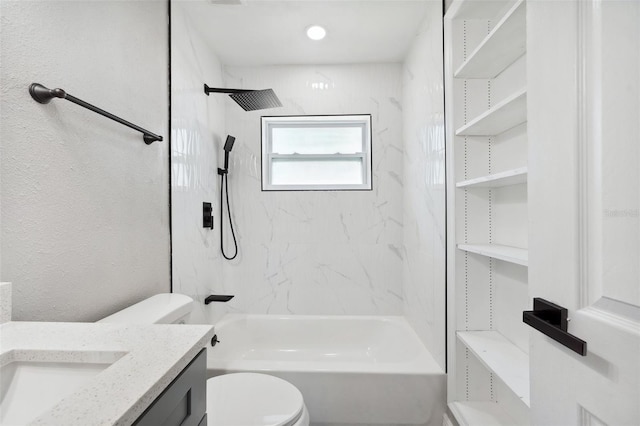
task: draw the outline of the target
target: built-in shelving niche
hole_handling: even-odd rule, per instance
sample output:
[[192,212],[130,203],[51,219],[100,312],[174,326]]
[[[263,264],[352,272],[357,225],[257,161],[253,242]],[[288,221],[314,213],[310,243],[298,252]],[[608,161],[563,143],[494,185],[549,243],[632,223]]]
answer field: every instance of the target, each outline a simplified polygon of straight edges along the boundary
[[448,257],[449,350],[448,406],[458,422],[465,425],[506,425],[529,424],[529,386],[528,331],[521,320],[521,312],[529,308],[527,206],[527,146],[526,1],[494,1],[454,0],[445,17],[445,53],[447,93],[452,101],[447,104],[447,137],[448,181],[455,194],[448,201],[449,226]]

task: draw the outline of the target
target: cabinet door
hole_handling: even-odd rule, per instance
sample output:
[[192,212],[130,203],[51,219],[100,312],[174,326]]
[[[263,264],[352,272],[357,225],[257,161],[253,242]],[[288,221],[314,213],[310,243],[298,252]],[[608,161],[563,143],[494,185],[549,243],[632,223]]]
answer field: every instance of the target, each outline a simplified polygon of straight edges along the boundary
[[206,347],[192,361],[139,418],[134,424],[138,426],[199,426],[206,417]]
[[640,171],[640,2],[609,0],[552,1],[530,0],[527,7],[529,97],[529,202],[530,210],[529,283],[532,294],[570,309],[568,332],[587,342],[587,355],[581,356],[535,330],[530,330],[531,344],[530,358],[532,423],[538,425],[640,425]]

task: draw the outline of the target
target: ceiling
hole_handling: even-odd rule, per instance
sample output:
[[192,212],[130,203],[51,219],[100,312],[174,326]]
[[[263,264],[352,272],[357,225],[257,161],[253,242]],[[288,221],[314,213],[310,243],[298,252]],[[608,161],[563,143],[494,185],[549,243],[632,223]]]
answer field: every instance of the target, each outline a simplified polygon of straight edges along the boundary
[[[230,66],[298,64],[337,64],[402,62],[424,19],[428,2],[441,0],[296,0],[292,1],[258,0],[202,0],[180,2],[196,29],[210,44],[223,64]],[[315,23],[326,28],[327,36],[323,41],[312,41],[306,37],[306,29]]]

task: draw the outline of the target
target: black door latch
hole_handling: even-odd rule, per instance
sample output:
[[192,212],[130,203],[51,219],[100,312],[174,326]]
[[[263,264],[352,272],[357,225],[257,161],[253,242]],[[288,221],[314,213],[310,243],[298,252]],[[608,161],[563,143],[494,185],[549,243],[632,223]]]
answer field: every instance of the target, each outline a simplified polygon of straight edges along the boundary
[[541,298],[534,298],[534,311],[523,311],[523,322],[539,331],[575,352],[583,356],[587,355],[587,343],[575,336],[568,333],[568,311],[567,309]]

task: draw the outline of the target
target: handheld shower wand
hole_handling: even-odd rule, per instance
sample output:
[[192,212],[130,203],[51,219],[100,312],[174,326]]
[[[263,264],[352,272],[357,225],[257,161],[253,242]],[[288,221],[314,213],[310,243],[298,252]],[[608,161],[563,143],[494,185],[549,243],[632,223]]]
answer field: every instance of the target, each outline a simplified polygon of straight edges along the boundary
[[235,137],[228,135],[223,148],[225,152],[224,169],[218,169],[218,174],[223,175],[221,174],[226,174],[228,171],[229,154],[233,147],[235,141]]
[[[221,222],[220,231],[220,245],[222,254],[225,259],[230,260],[235,259],[238,253],[238,249],[237,242],[233,226],[231,215],[229,199],[228,180],[229,154],[233,147],[235,141],[235,137],[228,135],[225,142],[224,149],[225,153],[224,168],[218,168],[218,173],[221,177],[220,196],[220,218]],[[222,222],[223,220],[223,191],[226,191],[226,202],[229,222],[235,250],[233,256],[227,256],[224,249],[223,226]]]

